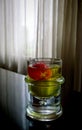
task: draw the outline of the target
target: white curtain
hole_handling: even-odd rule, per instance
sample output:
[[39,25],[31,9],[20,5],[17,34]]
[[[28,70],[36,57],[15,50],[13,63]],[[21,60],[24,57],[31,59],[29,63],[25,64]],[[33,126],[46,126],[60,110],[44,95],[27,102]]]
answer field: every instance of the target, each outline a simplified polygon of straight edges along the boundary
[[0,65],[12,70],[12,69],[20,73],[25,73],[26,69],[26,62],[27,58],[34,57],[61,57],[62,36],[63,28],[64,16],[64,12],[65,0],[19,0],[0,0]]
[[[66,82],[65,83],[65,88],[68,93],[69,89],[73,87],[74,83],[74,76],[75,72],[74,72],[76,56],[76,52],[77,30],[77,26],[78,0],[0,0],[0,67],[3,67],[10,70],[15,71],[18,73],[26,74],[27,72],[27,59],[30,58],[41,57],[45,57],[62,58],[63,62],[63,74],[65,78]],[[80,91],[80,86],[79,89],[77,88],[78,91]],[[66,91],[65,94],[67,94]]]

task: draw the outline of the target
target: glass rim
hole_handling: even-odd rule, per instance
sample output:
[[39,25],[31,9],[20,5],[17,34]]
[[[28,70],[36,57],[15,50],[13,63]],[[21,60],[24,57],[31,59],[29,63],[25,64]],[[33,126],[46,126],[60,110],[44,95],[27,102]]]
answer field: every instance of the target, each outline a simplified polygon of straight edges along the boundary
[[30,58],[26,60],[29,61],[51,61],[62,62],[62,59],[60,58],[45,58],[47,57],[43,58],[39,57],[41,58]]
[[62,59],[60,58],[49,58],[45,57],[47,58],[41,57],[37,58],[29,58],[27,61],[27,63],[37,62],[41,61],[42,62],[51,62],[53,64],[54,62],[54,64],[58,63],[62,64]]

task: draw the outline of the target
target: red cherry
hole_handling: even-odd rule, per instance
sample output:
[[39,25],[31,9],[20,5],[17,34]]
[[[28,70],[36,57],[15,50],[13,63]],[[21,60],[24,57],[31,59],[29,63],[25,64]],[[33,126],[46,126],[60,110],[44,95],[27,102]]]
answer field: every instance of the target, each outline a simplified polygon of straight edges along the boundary
[[33,64],[33,67],[35,67],[41,70],[48,68],[48,67],[45,63],[41,62],[36,62],[38,63]]
[[38,62],[34,64],[32,65],[34,66],[29,66],[28,69],[28,73],[29,77],[35,80],[45,80],[49,79],[52,75],[52,73],[51,69],[49,69],[47,65],[42,62]]
[[41,71],[35,67],[28,67],[28,73],[29,77],[35,80],[40,80],[41,76],[39,75],[41,75]]

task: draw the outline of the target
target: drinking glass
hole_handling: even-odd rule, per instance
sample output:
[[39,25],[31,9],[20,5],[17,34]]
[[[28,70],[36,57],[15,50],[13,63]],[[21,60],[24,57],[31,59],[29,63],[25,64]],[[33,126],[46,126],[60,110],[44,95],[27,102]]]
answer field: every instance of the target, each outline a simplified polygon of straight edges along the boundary
[[26,86],[28,91],[27,94],[27,105],[26,112],[27,116],[33,119],[39,120],[42,121],[50,121],[54,120],[58,118],[62,115],[61,95],[61,87],[64,82],[64,77],[62,75],[62,61],[61,59],[49,58],[32,58],[34,59],[29,59],[27,63],[28,63],[27,68],[27,76],[25,78]]

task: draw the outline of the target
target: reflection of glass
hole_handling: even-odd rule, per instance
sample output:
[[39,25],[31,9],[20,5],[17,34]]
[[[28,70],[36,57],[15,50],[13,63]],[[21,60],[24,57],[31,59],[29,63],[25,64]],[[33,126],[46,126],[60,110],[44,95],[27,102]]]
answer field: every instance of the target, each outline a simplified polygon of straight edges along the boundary
[[36,58],[28,61],[28,75],[25,79],[26,83],[27,83],[28,93],[28,99],[27,112],[27,116],[31,117],[31,118],[43,121],[48,121],[56,119],[62,115],[61,98],[61,84],[65,83],[64,82],[64,79],[62,75],[62,61],[61,59],[47,58]]

